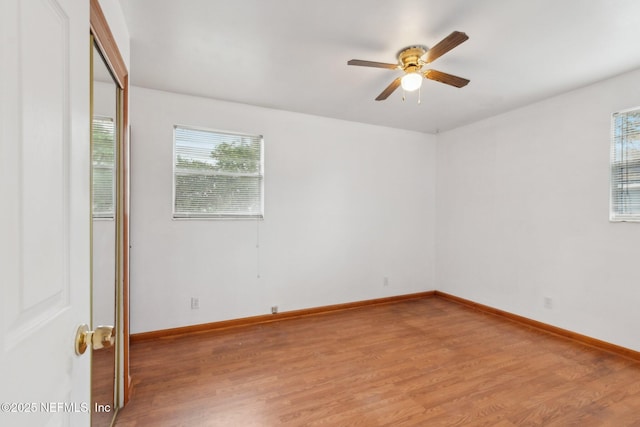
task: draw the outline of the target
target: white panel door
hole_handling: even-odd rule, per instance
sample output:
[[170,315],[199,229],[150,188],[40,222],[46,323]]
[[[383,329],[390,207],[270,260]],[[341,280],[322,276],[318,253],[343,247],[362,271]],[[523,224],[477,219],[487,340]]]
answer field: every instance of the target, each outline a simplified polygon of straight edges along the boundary
[[75,356],[74,341],[77,325],[90,322],[90,252],[89,97],[89,2],[74,0],[0,0],[1,61],[0,96],[0,338],[0,426],[86,426],[90,421],[89,371],[90,355]]

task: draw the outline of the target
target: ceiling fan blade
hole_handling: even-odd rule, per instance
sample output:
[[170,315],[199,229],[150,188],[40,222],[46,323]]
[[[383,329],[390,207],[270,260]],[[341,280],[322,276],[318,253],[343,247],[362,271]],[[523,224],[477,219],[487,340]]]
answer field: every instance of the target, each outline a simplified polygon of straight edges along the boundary
[[392,69],[394,70],[399,68],[399,65],[397,64],[384,63],[371,61],[353,59],[348,61],[348,65],[364,66],[371,67],[381,68]]
[[451,50],[465,41],[469,38],[464,32],[454,31],[450,35],[446,37],[426,52],[426,56],[425,63],[430,63]]
[[424,77],[428,79],[436,81],[453,86],[459,88],[466,86],[470,81],[470,80],[460,77],[442,72],[435,70],[429,69],[424,72]]
[[401,82],[401,77],[398,77],[389,84],[378,96],[375,100],[380,101],[384,100],[400,86]]

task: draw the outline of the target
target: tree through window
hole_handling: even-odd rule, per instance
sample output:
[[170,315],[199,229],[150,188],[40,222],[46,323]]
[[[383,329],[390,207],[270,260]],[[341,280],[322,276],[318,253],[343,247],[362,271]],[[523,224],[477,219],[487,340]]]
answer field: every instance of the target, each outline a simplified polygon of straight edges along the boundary
[[174,126],[174,218],[263,218],[263,136],[248,135],[206,130],[181,126]]

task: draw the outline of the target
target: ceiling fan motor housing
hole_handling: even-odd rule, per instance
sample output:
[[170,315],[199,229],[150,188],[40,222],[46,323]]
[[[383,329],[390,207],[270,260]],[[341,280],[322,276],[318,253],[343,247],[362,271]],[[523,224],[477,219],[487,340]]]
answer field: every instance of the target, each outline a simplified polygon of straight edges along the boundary
[[426,52],[427,52],[427,48],[423,46],[410,46],[400,51],[397,56],[400,65],[403,70],[407,73],[416,72],[422,67],[423,63],[421,59]]

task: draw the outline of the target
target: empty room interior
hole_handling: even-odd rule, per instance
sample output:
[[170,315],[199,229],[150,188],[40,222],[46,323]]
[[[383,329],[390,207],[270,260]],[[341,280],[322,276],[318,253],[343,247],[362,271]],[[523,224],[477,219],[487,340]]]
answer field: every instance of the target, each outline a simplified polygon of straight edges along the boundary
[[[71,158],[91,155],[92,221],[64,223],[73,240],[78,226],[86,228],[84,271],[91,274],[92,322],[87,322],[94,370],[82,389],[92,387],[91,425],[139,426],[466,425],[554,425],[615,426],[640,425],[640,49],[640,2],[629,0],[425,0],[372,1],[358,0],[295,1],[283,0],[93,0],[81,8],[66,0],[41,0],[67,20],[90,19],[94,54],[85,53],[78,74],[92,72],[91,107],[85,102],[83,132],[92,134],[92,151],[70,147]],[[36,336],[49,310],[29,319],[41,306],[25,274],[25,313],[6,311],[0,339],[8,361],[20,359],[18,331]],[[98,401],[96,365],[111,344],[106,401]],[[112,75],[120,94],[111,114],[101,105],[100,92]],[[30,418],[16,413],[11,425],[41,425],[64,415],[40,413]],[[14,256],[6,243],[7,281],[17,266],[31,265],[29,255]],[[96,346],[97,324],[114,324],[113,336]],[[11,234],[9,240],[28,248],[29,233]],[[71,358],[91,369],[77,343]],[[2,13],[27,15],[15,0]],[[114,301],[103,320],[98,320],[102,300]],[[73,50],[63,70],[71,69],[71,89],[76,57]],[[113,148],[97,148],[107,133],[113,137]],[[13,301],[13,283],[3,295],[5,308]],[[71,31],[60,36],[65,43],[81,37]],[[89,197],[89,190],[71,189],[71,196]],[[70,272],[76,268],[70,239]],[[28,389],[14,395],[34,400]],[[100,171],[114,173],[105,182]]]

